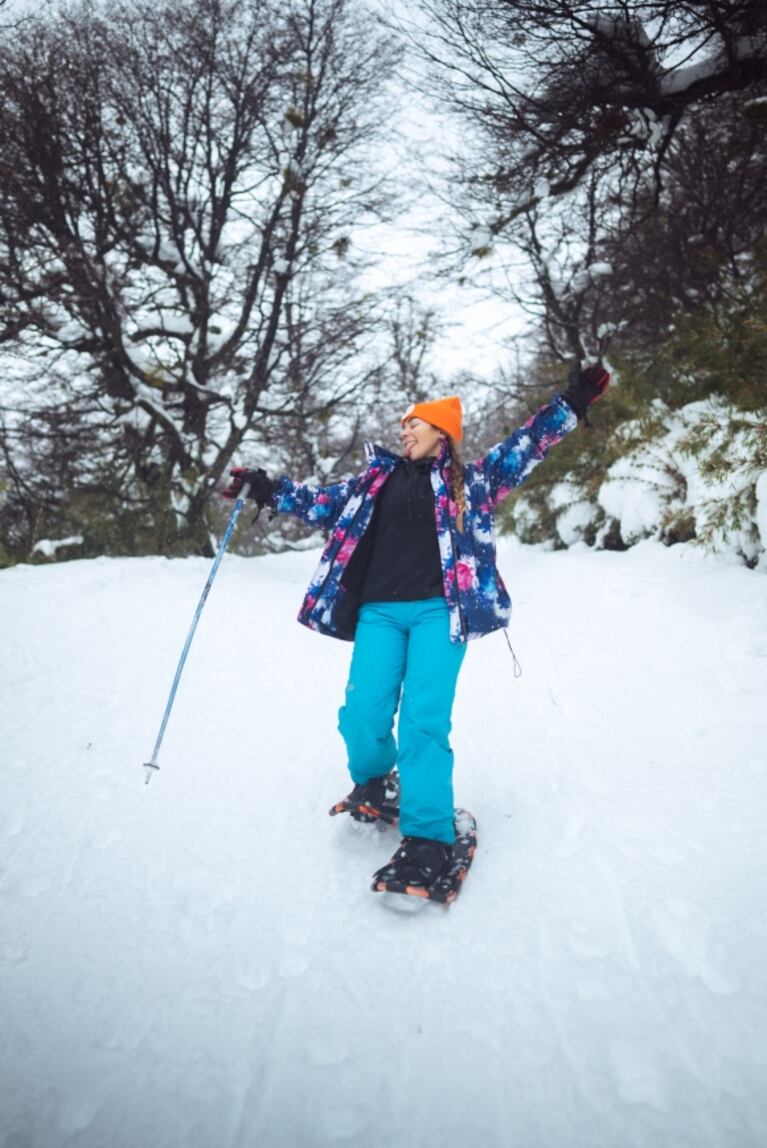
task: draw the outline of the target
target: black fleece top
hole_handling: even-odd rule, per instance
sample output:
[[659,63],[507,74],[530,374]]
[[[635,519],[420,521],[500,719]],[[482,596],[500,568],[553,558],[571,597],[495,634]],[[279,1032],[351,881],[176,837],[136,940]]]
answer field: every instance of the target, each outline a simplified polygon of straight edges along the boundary
[[369,558],[364,574],[361,569],[361,602],[418,600],[444,596],[441,562],[436,526],[434,496],[430,475],[433,458],[412,461],[403,459],[392,472],[378,495],[373,518],[366,534],[371,536],[367,548]]

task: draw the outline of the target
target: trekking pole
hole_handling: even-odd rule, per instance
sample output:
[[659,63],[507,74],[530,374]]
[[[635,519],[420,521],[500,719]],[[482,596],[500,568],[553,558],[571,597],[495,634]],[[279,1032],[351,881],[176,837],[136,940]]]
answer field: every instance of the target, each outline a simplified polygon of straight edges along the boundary
[[238,518],[245,501],[243,497],[238,497],[234,506],[212,567],[195,612],[179,661],[159,731],[150,760],[142,765],[146,770],[145,784],[149,784],[153,771],[159,771],[157,759],[184,666],[195,631],[210,589]]

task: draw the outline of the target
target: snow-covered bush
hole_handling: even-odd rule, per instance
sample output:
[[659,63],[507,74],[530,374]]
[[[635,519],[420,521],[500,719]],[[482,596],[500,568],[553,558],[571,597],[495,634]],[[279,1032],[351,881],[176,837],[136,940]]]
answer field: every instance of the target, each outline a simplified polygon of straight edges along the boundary
[[564,481],[556,484],[548,495],[549,506],[556,516],[556,527],[558,538],[566,547],[587,539],[593,528],[598,514],[598,509],[590,500],[583,485],[570,481]]
[[760,519],[757,482],[763,490],[767,464],[767,426],[762,412],[742,412],[726,400],[712,399],[665,412],[663,433],[634,448],[609,468],[605,482],[600,486],[597,499],[606,517],[617,522],[620,536],[627,545],[645,537],[656,537],[669,543],[693,538],[715,550],[733,550],[750,566],[755,566],[767,548],[766,523]]
[[557,448],[502,512],[502,523],[524,541],[564,548],[583,541],[598,548],[624,549],[645,538],[655,538],[668,545],[691,540],[714,551],[735,553],[747,566],[767,565],[767,411],[744,411],[727,399],[712,398],[690,403],[674,411],[656,399],[646,420],[629,419],[588,439],[578,431]]
[[571,434],[531,476],[520,494],[510,498],[502,522],[524,540],[564,547],[580,541],[600,547],[622,549],[650,536],[666,542],[695,541],[717,551],[731,551],[749,566],[767,566],[767,402],[764,385],[764,364],[767,359],[767,253],[758,244],[750,256],[737,261],[737,276],[726,266],[718,276],[718,294],[702,307],[669,315],[665,336],[619,340],[611,354],[617,367],[607,399],[594,411],[593,428]]

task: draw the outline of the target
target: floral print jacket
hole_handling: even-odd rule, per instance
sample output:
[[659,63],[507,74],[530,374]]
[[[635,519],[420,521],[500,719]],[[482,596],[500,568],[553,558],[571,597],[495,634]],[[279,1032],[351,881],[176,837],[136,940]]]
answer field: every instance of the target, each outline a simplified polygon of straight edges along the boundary
[[[496,565],[494,510],[498,503],[530,474],[533,468],[546,457],[548,450],[578,425],[576,415],[561,395],[556,394],[529,421],[479,459],[464,466],[466,511],[459,531],[456,505],[450,494],[450,460],[446,442],[432,464],[431,475],[445,596],[449,608],[451,641],[459,643],[509,625],[511,601]],[[305,522],[331,532],[299,612],[298,621],[319,632],[352,641],[356,622],[356,609],[350,601],[342,578],[350,559],[372,519],[376,496],[402,458],[386,449],[366,443],[367,468],[359,475],[328,486],[309,486],[284,477],[278,481],[274,496],[275,510],[296,515]]]

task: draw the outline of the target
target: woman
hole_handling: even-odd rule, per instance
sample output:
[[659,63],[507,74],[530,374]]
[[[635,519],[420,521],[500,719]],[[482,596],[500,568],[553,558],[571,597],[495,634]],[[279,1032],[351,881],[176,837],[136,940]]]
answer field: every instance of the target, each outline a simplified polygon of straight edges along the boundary
[[[455,836],[452,778],[453,756],[449,743],[452,703],[467,641],[508,625],[512,605],[496,565],[494,511],[499,503],[586,414],[588,407],[605,393],[610,376],[599,364],[582,371],[576,363],[565,393],[557,394],[524,425],[480,459],[464,467],[456,447],[463,435],[460,399],[451,397],[413,405],[401,416],[403,456],[366,443],[368,466],[359,476],[325,487],[308,486],[284,477],[274,482],[262,471],[235,470],[226,497],[237,497],[244,484],[257,503],[331,531],[298,616],[310,628],[354,643],[345,703],[339,713],[339,728],[346,744],[353,791],[330,812],[348,810],[360,819],[396,816],[396,764],[399,776],[401,845],[384,871],[393,886],[429,888],[449,869]],[[398,746],[393,735],[394,718],[399,708]]]

